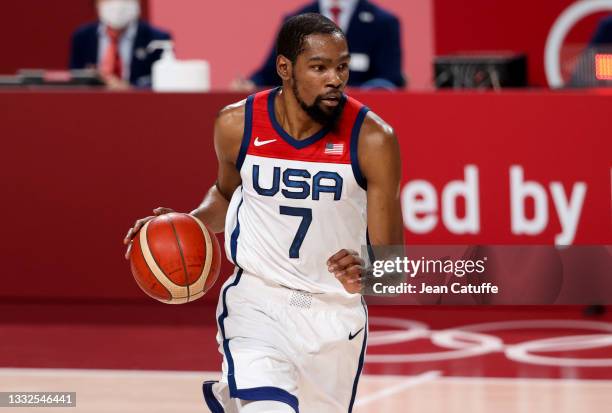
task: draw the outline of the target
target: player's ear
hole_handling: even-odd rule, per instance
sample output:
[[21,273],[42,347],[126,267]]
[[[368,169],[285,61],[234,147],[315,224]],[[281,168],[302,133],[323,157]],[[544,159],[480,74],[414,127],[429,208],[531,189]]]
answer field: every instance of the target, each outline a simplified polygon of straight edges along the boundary
[[289,59],[282,55],[277,56],[276,64],[277,72],[280,77],[284,81],[291,79],[292,68],[292,64]]

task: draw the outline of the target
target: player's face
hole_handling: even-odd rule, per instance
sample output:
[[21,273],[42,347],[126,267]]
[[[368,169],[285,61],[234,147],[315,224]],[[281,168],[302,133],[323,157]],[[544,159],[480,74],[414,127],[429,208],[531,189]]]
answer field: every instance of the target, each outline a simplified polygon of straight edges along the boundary
[[318,34],[305,37],[304,50],[297,58],[295,65],[293,65],[292,82],[293,93],[303,109],[308,113],[311,118],[319,123],[324,124],[335,123],[342,111],[342,103],[341,98],[349,76],[348,66],[350,58],[347,43],[341,35],[329,35]]

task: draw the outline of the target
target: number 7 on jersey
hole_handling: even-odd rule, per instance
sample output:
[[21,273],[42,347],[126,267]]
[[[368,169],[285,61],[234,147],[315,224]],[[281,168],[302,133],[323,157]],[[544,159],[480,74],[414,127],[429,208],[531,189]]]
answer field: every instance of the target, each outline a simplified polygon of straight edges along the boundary
[[284,206],[280,206],[280,214],[285,215],[299,217],[303,217],[289,250],[289,258],[299,258],[299,251],[312,221],[312,209],[308,208],[301,208]]

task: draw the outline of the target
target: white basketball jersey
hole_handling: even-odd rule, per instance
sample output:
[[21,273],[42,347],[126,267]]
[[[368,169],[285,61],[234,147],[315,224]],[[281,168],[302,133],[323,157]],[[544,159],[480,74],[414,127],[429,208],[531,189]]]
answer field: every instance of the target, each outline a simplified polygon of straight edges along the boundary
[[309,292],[348,295],[341,284],[328,269],[326,262],[331,255],[344,248],[360,252],[367,241],[366,184],[359,168],[357,153],[359,132],[368,109],[352,98],[344,96],[345,104],[342,115],[335,130],[324,129],[305,140],[296,140],[283,130],[275,117],[274,102],[280,88],[254,94],[247,99],[245,113],[245,130],[237,164],[243,183],[234,193],[227,213],[225,231],[225,245],[228,258],[237,266],[248,272],[286,287]]

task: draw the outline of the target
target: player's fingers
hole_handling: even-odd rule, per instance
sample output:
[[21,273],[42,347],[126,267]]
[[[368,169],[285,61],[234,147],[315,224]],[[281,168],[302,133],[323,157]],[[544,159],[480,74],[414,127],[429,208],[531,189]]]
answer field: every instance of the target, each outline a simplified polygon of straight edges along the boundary
[[336,277],[337,280],[344,285],[347,285],[352,284],[351,279],[353,279],[344,274],[345,275],[341,275],[337,274]]
[[337,278],[342,281],[352,281],[356,279],[358,280],[362,278],[361,277],[362,267],[358,265],[353,265],[347,269],[339,271],[335,273],[336,278]]
[[137,220],[134,225],[132,233],[132,239],[136,234],[146,222],[150,221],[152,219],[156,217],[152,216],[148,216],[148,217],[141,219]]
[[341,269],[343,268],[337,264],[338,260],[348,255],[348,251],[344,249],[338,252],[328,259],[327,263],[329,272],[334,272]]
[[362,280],[360,277],[356,276],[351,277],[347,276],[340,278],[339,280],[342,284],[346,290],[352,293],[359,292],[362,286]]
[[125,259],[128,260],[130,259],[131,252],[133,244],[131,241],[128,245],[125,255]]
[[359,289],[362,284],[362,279],[359,277],[355,277],[349,278],[343,277],[345,278],[340,278],[338,279],[345,288],[350,288],[356,286],[357,286]]
[[348,250],[344,249],[341,250],[334,254],[329,258],[327,263],[328,265],[332,265],[334,263],[338,260],[348,255],[349,254]]
[[338,269],[344,269],[349,266],[357,264],[360,265],[364,265],[364,261],[358,256],[352,255],[348,255],[338,260],[335,264]]
[[159,207],[153,210],[153,211],[156,216],[157,216],[174,212],[172,209],[164,207]]
[[345,270],[346,273],[352,276],[362,277],[360,276],[362,276],[363,268],[364,268],[361,264],[357,264],[349,267]]
[[132,236],[133,228],[130,228],[127,233],[123,241],[125,245],[129,244],[129,243],[131,240]]
[[360,276],[363,270],[363,266],[359,264],[354,264],[346,267],[335,272],[336,275],[342,275],[340,276],[348,275],[355,276],[353,275]]
[[337,279],[343,286],[346,291],[350,293],[359,293],[362,288],[362,282],[361,277],[357,274],[348,274],[342,271],[335,274]]

